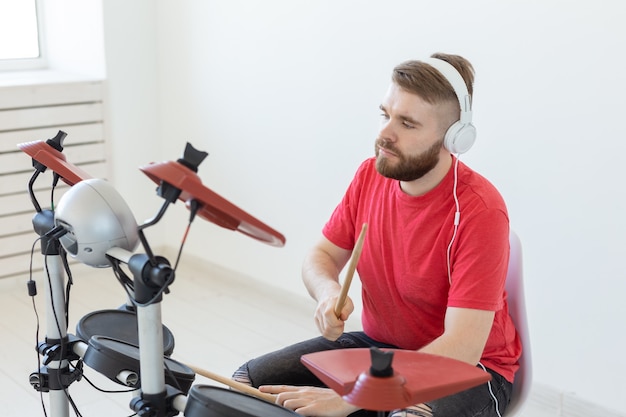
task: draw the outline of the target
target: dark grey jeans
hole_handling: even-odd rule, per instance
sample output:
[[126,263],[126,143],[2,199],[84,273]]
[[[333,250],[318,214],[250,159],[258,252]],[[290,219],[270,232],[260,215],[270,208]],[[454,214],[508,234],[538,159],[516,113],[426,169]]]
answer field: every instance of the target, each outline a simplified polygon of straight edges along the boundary
[[[232,377],[237,380],[249,380],[252,386],[257,387],[261,385],[287,385],[324,387],[325,385],[306,368],[299,359],[302,355],[315,352],[336,349],[377,347],[382,348],[397,348],[394,346],[378,342],[370,338],[364,332],[350,332],[343,335],[335,342],[320,337],[301,342],[251,360],[240,367]],[[512,384],[499,374],[487,368],[492,377],[490,385],[486,384],[443,398],[427,403],[431,408],[433,417],[498,417],[495,404],[497,399],[499,412],[502,416],[509,402],[512,389]],[[352,414],[352,416],[376,416],[377,413],[363,410]]]

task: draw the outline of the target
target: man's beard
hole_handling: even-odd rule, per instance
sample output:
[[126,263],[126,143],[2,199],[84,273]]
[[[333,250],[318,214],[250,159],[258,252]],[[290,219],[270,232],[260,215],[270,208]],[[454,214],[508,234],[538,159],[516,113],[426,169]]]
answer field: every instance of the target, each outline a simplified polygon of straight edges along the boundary
[[[393,179],[406,182],[415,180],[422,177],[433,169],[439,161],[439,154],[443,144],[443,140],[436,143],[419,155],[409,156],[402,153],[392,145],[377,138],[375,145],[376,168],[379,173],[384,176]],[[394,163],[384,156],[379,155],[379,147],[386,149],[395,154],[398,160]]]

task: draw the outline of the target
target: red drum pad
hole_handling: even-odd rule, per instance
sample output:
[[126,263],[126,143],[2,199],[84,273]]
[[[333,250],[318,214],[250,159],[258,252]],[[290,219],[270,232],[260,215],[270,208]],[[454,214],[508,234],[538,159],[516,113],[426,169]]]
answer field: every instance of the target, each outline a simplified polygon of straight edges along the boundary
[[476,367],[464,362],[449,358],[407,350],[391,349],[382,349],[383,352],[393,352],[393,374],[388,377],[372,376],[370,370],[371,358],[370,349],[363,348],[317,352],[301,356],[301,361],[308,369],[330,388],[342,396],[346,401],[363,409],[385,411],[401,408],[441,398],[477,386],[490,380],[492,375]]
[[35,160],[59,175],[62,180],[67,184],[71,186],[83,180],[92,178],[91,176],[80,168],[73,164],[67,161],[66,156],[42,140],[17,144],[18,148]]
[[193,199],[197,200],[201,205],[198,215],[202,218],[226,229],[238,231],[248,236],[273,246],[280,247],[284,246],[285,240],[283,235],[203,185],[198,175],[190,169],[179,162],[171,161],[153,163],[139,168],[141,171],[157,184],[165,182],[181,190],[179,199],[187,204]]

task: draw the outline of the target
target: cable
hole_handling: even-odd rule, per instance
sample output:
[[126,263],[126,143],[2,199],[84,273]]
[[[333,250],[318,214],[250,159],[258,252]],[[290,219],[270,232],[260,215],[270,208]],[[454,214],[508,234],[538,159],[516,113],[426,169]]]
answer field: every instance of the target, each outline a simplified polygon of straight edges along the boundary
[[190,214],[189,221],[183,236],[178,252],[174,268],[174,271],[176,271],[182,254],[183,248],[187,239],[190,228],[193,221],[197,213],[201,206],[197,199],[192,199],[190,202]]
[[69,393],[67,389],[68,388],[63,389],[63,390],[69,403],[72,407],[73,410],[77,417],[82,417],[82,415],[79,411],[72,397]]
[[[502,416],[499,410],[499,404],[498,400],[493,392],[492,388],[491,381],[487,382],[490,394],[493,399],[495,403],[495,410],[498,416],[503,417]],[[478,364],[483,370],[483,371],[487,372],[487,371],[484,365],[480,362],[478,362]]]
[[117,259],[108,255],[107,256],[112,266],[112,269],[116,278],[126,293],[129,300],[135,305],[134,296],[130,291],[134,292],[133,283],[132,281],[125,273],[121,268],[120,264],[121,262]]
[[183,247],[187,239],[188,234],[190,230],[191,224],[191,222],[189,222],[184,233],[178,252],[174,268],[174,270],[176,270],[178,266],[182,253]]
[[[49,300],[52,312],[56,325],[59,338],[58,341],[60,349],[57,372],[57,383],[60,387],[64,386],[62,379],[63,360],[67,362],[68,370],[70,369],[72,364],[68,360],[64,359],[68,348],[67,339],[67,332],[62,329],[60,320],[54,300],[52,279],[48,265],[48,253],[51,245],[56,240],[50,239],[46,243],[44,262],[50,295]],[[79,417],[83,417],[66,387],[62,389],[76,416]],[[66,258],[64,259],[65,252],[60,248],[59,254],[54,256],[60,256],[64,261],[65,270],[69,271],[69,266]],[[66,330],[69,317],[66,310],[63,316]],[[66,289],[67,293],[69,294],[69,288]],[[38,335],[36,340],[39,340]],[[63,304],[66,305],[67,301]],[[71,276],[71,271],[69,275]]]
[[134,392],[137,388],[133,388],[125,390],[107,390],[99,387],[92,382],[88,377],[83,374],[83,379],[87,381],[89,385],[90,385],[96,390],[100,392],[110,394],[125,393],[129,393]]
[[[35,300],[35,295],[37,294],[36,287],[36,283],[33,279],[33,265],[34,251],[36,244],[42,239],[39,236],[33,243],[31,250],[29,273],[29,280],[27,283],[28,293],[31,298],[33,309],[35,315],[36,321],[35,344],[36,349],[35,350],[37,358],[37,370],[39,381],[43,380],[41,372],[41,359],[37,348],[39,343],[40,320]],[[39,390],[39,394],[43,412],[45,417],[47,417],[47,413],[43,396],[43,390]]]
[[151,305],[163,295],[170,285],[174,282],[175,278],[175,274],[172,269],[168,278],[165,282],[153,297],[148,301],[144,303],[140,303],[133,298],[130,299],[136,307],[147,307]]
[[37,178],[42,171],[38,170],[36,170],[33,174],[29,181],[28,185],[28,189],[31,201],[37,213],[40,213],[42,210],[36,198],[33,187],[34,187],[34,183]]
[[453,196],[455,203],[455,210],[453,235],[448,245],[446,254],[448,277],[448,281],[451,286],[451,249],[456,237],[460,220],[460,206],[457,193],[458,177],[458,170],[459,158],[457,154],[455,161],[454,170]]
[[60,175],[55,172],[53,174],[53,178],[51,190],[51,210],[54,211],[54,193],[56,188],[58,184],[59,179],[61,178]]
[[131,279],[121,270],[120,261],[107,255],[107,257],[111,263],[114,274],[127,294],[128,298],[135,307],[146,307],[152,304],[163,295],[167,289],[175,280],[175,274],[172,269],[167,279],[161,287],[151,299],[144,303],[139,303],[128,289],[129,285],[126,281]]
[[[52,314],[55,320],[57,328],[59,339],[60,353],[59,366],[58,370],[60,370],[63,364],[63,359],[65,355],[66,350],[65,337],[62,330],[54,300],[52,281],[48,265],[48,254],[49,247],[52,241],[48,240],[46,247],[44,259],[44,263],[47,277],[48,281],[49,293],[49,301],[51,305]],[[57,382],[59,386],[63,386],[63,382],[61,379],[61,372],[57,372]]]
[[65,301],[65,309],[66,327],[69,327],[69,316],[70,298],[70,294],[73,283],[73,278],[69,264],[67,258],[67,253],[63,247],[59,244],[59,249],[60,251],[59,255],[61,258],[68,280],[66,284]]
[[[184,246],[186,242],[191,225],[201,205],[197,200],[192,199],[190,203],[190,218],[182,239],[177,255],[176,262],[167,279],[155,295],[147,303],[140,303],[135,299],[133,294],[131,294],[131,289],[134,293],[133,282],[124,272],[121,267],[121,262],[112,256],[106,255],[111,265],[116,278],[126,292],[129,299],[135,307],[145,307],[152,304],[167,291],[170,284],[174,282],[175,278],[175,273],[181,257]],[[140,238],[142,237],[144,241],[145,239],[144,233],[140,233]],[[149,259],[155,259],[154,255],[150,253]],[[144,248],[149,247],[146,240],[144,243]]]
[[[52,280],[49,272],[47,260],[47,254],[44,259],[45,267],[47,275],[50,294],[49,300],[57,327],[59,338],[60,353],[59,366],[57,374],[57,382],[59,386],[63,386],[63,382],[61,379],[61,369],[67,347],[65,338],[64,337],[54,303],[54,298],[52,292]],[[39,342],[40,321],[34,297],[37,294],[35,282],[32,278],[33,268],[32,262],[34,255],[34,249],[37,242],[41,240],[41,236],[35,240],[31,249],[31,260],[29,274],[30,278],[28,282],[28,288],[36,318],[36,345],[38,348]],[[63,390],[77,417],[82,417],[73,399],[65,387]],[[40,383],[45,380],[41,373],[41,362],[39,349],[36,349],[37,355],[37,362],[38,366],[37,370]],[[47,413],[43,396],[42,386],[39,391],[44,415],[47,417]],[[47,253],[52,240],[48,240],[45,252]],[[68,360],[68,366],[70,364]]]

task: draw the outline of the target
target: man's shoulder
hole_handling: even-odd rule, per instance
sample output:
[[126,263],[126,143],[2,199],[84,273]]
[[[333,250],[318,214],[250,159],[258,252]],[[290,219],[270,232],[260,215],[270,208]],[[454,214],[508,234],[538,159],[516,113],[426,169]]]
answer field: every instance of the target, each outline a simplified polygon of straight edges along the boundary
[[368,158],[361,162],[361,163],[357,171],[357,172],[364,171],[364,170],[369,172],[374,171],[375,171],[376,157],[373,156]]
[[361,162],[355,174],[355,178],[363,180],[365,178],[368,182],[374,179],[379,178],[383,178],[376,169],[376,157],[370,157]]
[[480,199],[487,206],[493,208],[501,207],[505,209],[505,202],[498,188],[488,179],[480,173],[464,164],[462,168],[459,171],[459,183],[463,185],[467,189],[468,193],[467,197],[472,197]]

